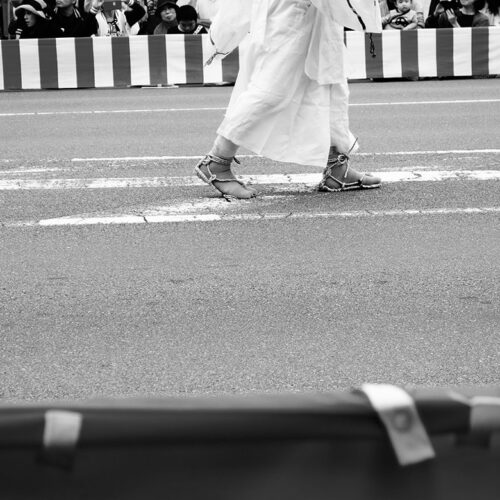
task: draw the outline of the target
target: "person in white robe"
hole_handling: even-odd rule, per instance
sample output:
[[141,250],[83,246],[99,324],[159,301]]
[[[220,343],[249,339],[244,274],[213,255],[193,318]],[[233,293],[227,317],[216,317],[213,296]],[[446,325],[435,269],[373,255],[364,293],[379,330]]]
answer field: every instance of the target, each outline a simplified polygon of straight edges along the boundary
[[231,164],[239,147],[244,147],[258,154],[279,162],[290,162],[324,168],[319,190],[338,191],[379,187],[381,182],[378,177],[357,172],[349,165],[349,155],[357,150],[357,141],[349,129],[347,80],[344,65],[344,27],[370,32],[381,32],[380,10],[377,0],[221,0],[221,5],[209,31],[214,50],[207,64],[216,58],[222,58],[240,45],[240,69],[225,117],[218,129],[212,151],[195,166],[195,173],[204,181],[216,188],[225,197],[242,199],[256,197],[256,190],[238,180],[232,171]]

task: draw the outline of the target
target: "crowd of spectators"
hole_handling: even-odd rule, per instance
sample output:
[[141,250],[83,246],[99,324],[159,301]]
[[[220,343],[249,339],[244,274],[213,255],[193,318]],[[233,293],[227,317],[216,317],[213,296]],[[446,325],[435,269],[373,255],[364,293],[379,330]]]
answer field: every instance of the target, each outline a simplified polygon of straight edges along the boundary
[[387,30],[391,29],[408,30],[423,28],[449,28],[495,26],[500,26],[500,0],[432,0],[425,2],[421,0],[379,0],[383,28]]
[[[20,0],[11,0],[13,7],[13,16],[8,28],[8,38],[34,38],[147,35],[158,34],[201,34],[206,33],[219,6],[219,0]],[[379,0],[383,30],[410,30],[424,28],[452,28],[500,25],[500,0]]]
[[12,19],[8,27],[9,39],[109,36],[123,36],[165,34],[205,34],[217,9],[219,0],[45,0],[12,0],[14,6]]

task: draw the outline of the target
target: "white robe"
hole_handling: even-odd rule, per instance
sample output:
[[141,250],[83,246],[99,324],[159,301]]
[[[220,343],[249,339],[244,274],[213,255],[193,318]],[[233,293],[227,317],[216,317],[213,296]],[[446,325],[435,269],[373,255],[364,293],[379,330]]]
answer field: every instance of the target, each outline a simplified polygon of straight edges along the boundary
[[[330,146],[336,146],[339,151],[348,153],[355,141],[348,124],[348,93],[344,62],[343,26],[359,30],[380,31],[380,11],[376,0],[222,0],[219,12],[215,18],[210,31],[215,51],[225,54],[231,52],[236,46],[241,45],[240,70],[225,117],[217,132],[234,143],[274,160],[318,166],[325,166]],[[357,14],[348,6],[350,2]]]

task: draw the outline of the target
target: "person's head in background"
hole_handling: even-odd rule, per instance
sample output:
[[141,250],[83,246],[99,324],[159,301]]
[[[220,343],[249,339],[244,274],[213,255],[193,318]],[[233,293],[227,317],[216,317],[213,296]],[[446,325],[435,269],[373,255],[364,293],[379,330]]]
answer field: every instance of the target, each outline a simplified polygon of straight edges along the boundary
[[179,16],[179,8],[175,2],[169,1],[159,1],[156,13],[158,17],[160,17],[161,21],[167,23],[171,23],[178,22]]
[[477,12],[484,8],[486,3],[485,0],[459,0],[459,2],[461,6],[464,10],[468,10],[472,11]]
[[14,12],[17,18],[22,18],[25,24],[28,28],[32,28],[41,20],[41,22],[46,22],[46,16],[44,10],[48,7],[43,0],[23,0],[18,7],[15,8]]
[[400,13],[404,14],[411,10],[412,6],[412,1],[410,0],[396,0],[396,10]]
[[186,5],[179,8],[178,20],[178,24],[179,30],[183,32],[188,34],[193,33],[196,29],[198,25],[198,16],[197,12],[195,8],[189,5]]

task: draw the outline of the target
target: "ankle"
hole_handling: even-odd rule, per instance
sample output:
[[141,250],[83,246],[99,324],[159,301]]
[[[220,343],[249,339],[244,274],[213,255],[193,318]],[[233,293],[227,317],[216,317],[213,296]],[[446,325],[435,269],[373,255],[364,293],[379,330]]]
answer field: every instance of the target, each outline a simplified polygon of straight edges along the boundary
[[210,154],[224,159],[232,159],[235,155],[238,149],[238,146],[224,137],[219,135],[218,135],[215,140]]

